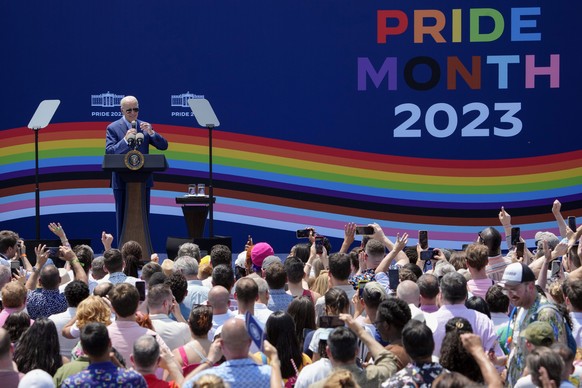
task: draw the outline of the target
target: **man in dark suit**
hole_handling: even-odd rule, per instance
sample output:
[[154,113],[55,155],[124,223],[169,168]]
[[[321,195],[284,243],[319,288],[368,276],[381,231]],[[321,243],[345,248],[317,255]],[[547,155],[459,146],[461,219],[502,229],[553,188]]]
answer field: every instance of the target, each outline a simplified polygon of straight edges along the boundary
[[[143,132],[144,138],[142,144],[136,149],[143,154],[149,154],[149,144],[160,150],[165,150],[169,147],[167,140],[153,129],[151,124],[144,121],[138,120],[139,106],[138,100],[132,96],[126,96],[121,100],[120,105],[123,117],[108,126],[106,132],[106,154],[124,154],[133,149],[128,142],[128,136]],[[117,242],[122,232],[125,207],[126,183],[114,172],[112,175],[111,185],[114,192],[116,211]],[[148,216],[150,208],[150,191],[153,184],[153,177],[150,176],[146,184],[146,204]]]

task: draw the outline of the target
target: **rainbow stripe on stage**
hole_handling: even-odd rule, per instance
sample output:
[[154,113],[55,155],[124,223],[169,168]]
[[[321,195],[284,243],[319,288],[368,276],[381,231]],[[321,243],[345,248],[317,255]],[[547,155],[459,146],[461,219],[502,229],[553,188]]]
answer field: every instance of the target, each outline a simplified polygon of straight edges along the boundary
[[[550,210],[555,197],[560,199],[567,215],[582,215],[582,151],[527,158],[482,161],[415,158],[382,155],[251,136],[215,130],[213,151],[216,204],[215,220],[286,230],[312,225],[327,236],[342,237],[344,223],[350,220],[363,225],[376,220],[390,236],[406,231],[415,237],[417,229],[431,230],[431,241],[446,246],[459,247],[461,243],[474,240],[476,232],[488,225],[498,226],[497,213],[503,204],[522,228],[522,236],[530,239],[537,230],[558,230]],[[57,123],[40,132],[39,151],[43,214],[90,212],[113,212],[114,208],[108,177],[101,169],[105,145],[103,122]],[[156,185],[152,193],[152,213],[181,216],[181,211],[174,198],[183,194],[188,184],[206,182],[208,165],[207,131],[203,129],[157,124],[156,129],[168,139],[170,146],[165,152],[170,168],[164,173],[156,174]],[[34,135],[27,127],[0,131],[0,221],[34,216]]]

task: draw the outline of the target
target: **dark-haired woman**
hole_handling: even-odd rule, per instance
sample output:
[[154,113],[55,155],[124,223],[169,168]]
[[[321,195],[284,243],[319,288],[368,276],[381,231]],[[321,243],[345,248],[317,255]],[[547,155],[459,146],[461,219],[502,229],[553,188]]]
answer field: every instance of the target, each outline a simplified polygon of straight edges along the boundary
[[445,336],[442,345],[440,355],[440,364],[450,371],[458,372],[467,377],[472,381],[482,383],[483,379],[479,366],[471,354],[466,349],[463,345],[460,336],[464,333],[473,333],[473,329],[470,323],[464,318],[456,317],[449,320],[445,326]]
[[41,369],[53,376],[59,367],[63,365],[63,362],[69,362],[67,358],[61,356],[57,330],[54,322],[45,318],[41,318],[36,320],[22,335],[18,345],[15,350],[13,359],[21,373],[27,373],[32,370],[37,369]]
[[[265,339],[276,348],[280,363],[281,375],[286,386],[293,387],[299,373],[304,366],[311,363],[311,359],[303,353],[295,332],[295,324],[293,318],[288,313],[281,311],[276,311],[268,318],[265,328]],[[257,353],[254,357],[259,359],[264,365],[268,361],[262,353]]]
[[182,369],[184,377],[202,363],[208,361],[207,357],[211,342],[208,338],[208,333],[212,327],[213,314],[211,306],[199,305],[192,308],[188,321],[192,337],[191,341],[173,351],[175,359]]

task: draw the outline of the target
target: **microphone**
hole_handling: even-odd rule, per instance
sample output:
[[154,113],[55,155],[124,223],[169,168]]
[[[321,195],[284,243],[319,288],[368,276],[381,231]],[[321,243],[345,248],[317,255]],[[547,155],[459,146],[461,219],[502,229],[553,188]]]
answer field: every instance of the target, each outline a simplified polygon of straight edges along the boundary
[[131,122],[131,127],[132,129],[136,129],[137,131],[137,123],[135,120]]
[[136,148],[140,147],[144,140],[144,134],[142,133],[137,133],[137,135],[135,137],[136,144]]
[[136,135],[134,134],[130,134],[129,136],[128,134],[127,141],[128,145],[130,148],[134,148],[134,145],[136,141]]

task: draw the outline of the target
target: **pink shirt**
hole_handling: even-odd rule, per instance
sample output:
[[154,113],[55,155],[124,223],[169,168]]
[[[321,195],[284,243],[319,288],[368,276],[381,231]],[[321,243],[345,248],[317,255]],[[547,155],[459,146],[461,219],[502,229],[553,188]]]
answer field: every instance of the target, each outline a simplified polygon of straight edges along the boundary
[[467,282],[468,289],[474,296],[478,296],[484,299],[488,290],[494,283],[489,277],[485,279],[472,279]]
[[480,336],[483,344],[484,350],[487,351],[493,347],[496,355],[500,356],[503,354],[498,342],[497,337],[493,323],[486,315],[474,310],[469,309],[463,304],[457,304],[453,305],[444,305],[440,307],[438,311],[429,315],[437,319],[438,325],[433,334],[435,345],[433,355],[439,356],[443,340],[445,336],[445,326],[449,319],[456,317],[465,318],[471,325],[474,333]]
[[[13,313],[22,311],[22,308],[4,308],[0,313],[0,326],[1,328],[4,324],[9,315]],[[32,318],[30,321],[31,326],[35,322]]]
[[161,337],[151,330],[140,326],[134,321],[115,321],[107,327],[107,328],[112,345],[124,358],[126,365],[130,365],[130,356],[133,352],[133,346],[137,339],[146,334],[154,336],[161,347],[167,347],[167,346]]

